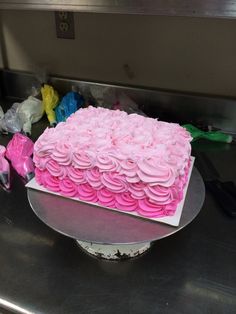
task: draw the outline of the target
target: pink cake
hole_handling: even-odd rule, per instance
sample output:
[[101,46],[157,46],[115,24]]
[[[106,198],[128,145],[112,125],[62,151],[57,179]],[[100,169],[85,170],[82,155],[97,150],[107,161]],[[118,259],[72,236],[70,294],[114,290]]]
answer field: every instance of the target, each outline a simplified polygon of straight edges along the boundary
[[69,117],[66,122],[59,123],[55,128],[46,129],[34,145],[34,160],[36,168],[36,181],[51,191],[57,192],[65,196],[78,198],[78,199],[127,212],[133,211],[144,217],[160,217],[173,215],[179,202],[183,196],[183,191],[187,178],[190,162],[191,147],[190,142],[191,138],[188,132],[177,124],[164,122],[134,114],[129,115],[122,111],[90,107],[86,109],[81,109]]

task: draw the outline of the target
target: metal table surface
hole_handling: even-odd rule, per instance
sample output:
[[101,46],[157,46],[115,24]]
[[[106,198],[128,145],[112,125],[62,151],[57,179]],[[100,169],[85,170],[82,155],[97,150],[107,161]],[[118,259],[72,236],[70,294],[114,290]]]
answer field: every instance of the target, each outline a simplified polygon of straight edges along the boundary
[[[235,312],[236,306],[236,221],[229,218],[220,210],[211,195],[207,192],[203,208],[195,220],[184,229],[174,235],[159,241],[144,255],[139,258],[120,262],[110,262],[90,257],[76,246],[74,241],[54,231],[41,222],[32,211],[27,199],[27,192],[19,177],[13,173],[13,185],[12,192],[7,193],[0,189],[0,303],[8,307],[15,305],[20,313],[67,314],[74,313],[87,314],[91,313],[106,314],[127,313],[131,314],[156,313],[181,314],[185,313],[198,314],[219,313],[230,314]],[[204,150],[211,159],[225,180],[236,178],[236,146],[200,142],[195,145],[195,149]],[[0,137],[0,144],[6,144],[10,137]],[[40,124],[34,127],[35,138],[40,129]]]

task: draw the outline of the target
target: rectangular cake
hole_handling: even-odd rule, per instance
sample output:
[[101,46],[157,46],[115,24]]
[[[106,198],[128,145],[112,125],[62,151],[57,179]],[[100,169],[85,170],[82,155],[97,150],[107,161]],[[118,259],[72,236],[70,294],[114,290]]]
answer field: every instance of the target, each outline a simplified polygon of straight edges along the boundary
[[162,217],[174,215],[177,206],[183,196],[183,189],[186,183],[190,163],[191,147],[190,143],[191,137],[189,133],[178,124],[164,122],[134,114],[128,114],[122,111],[91,107],[81,109],[69,117],[66,122],[61,122],[54,128],[47,128],[35,143],[34,150],[35,176],[38,183],[47,189],[68,197],[75,197],[81,200],[128,212],[132,211],[143,217]]

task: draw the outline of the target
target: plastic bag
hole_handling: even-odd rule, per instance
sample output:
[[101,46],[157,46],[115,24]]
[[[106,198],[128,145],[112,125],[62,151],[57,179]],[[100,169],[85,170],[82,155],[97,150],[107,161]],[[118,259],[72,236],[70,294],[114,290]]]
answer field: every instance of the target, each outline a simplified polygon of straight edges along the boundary
[[34,176],[34,166],[32,158],[34,143],[26,136],[22,134],[18,133],[17,133],[13,136],[12,140],[8,143],[6,152],[6,156],[11,162],[13,167],[17,172],[18,174],[28,181]]
[[4,117],[4,113],[2,107],[0,105],[0,120]]
[[141,115],[146,116],[145,114],[134,101],[123,92],[116,88],[110,87],[99,86],[95,85],[96,86],[91,86],[90,89],[91,94],[96,101],[97,105],[105,108],[112,109],[116,110],[117,109],[124,111],[130,114],[132,113],[136,113]]
[[42,101],[32,96],[29,96],[28,98],[19,105],[17,109],[17,113],[21,122],[22,127],[25,134],[31,134],[31,130],[32,124],[38,122],[42,117],[44,113],[44,109]]
[[83,96],[76,92],[72,91],[72,92],[67,93],[62,99],[60,103],[55,110],[57,122],[62,122],[66,120],[71,114],[75,112],[80,108],[81,108],[84,102],[84,100]]
[[[91,95],[94,99],[96,104],[101,107],[112,109],[113,104],[116,100],[116,96],[113,88],[104,86],[95,85],[90,87],[90,91]],[[112,97],[113,95],[113,99]]]
[[138,105],[124,93],[122,92],[123,93],[118,93],[116,99],[116,101],[117,102],[113,103],[113,109],[117,109],[125,111],[130,114],[133,113],[135,113],[141,115],[146,116],[144,112],[143,111],[139,109]]
[[6,132],[15,133],[20,132],[22,128],[22,124],[17,113],[17,110],[20,104],[18,103],[14,103],[10,109],[6,112],[4,116],[0,121],[0,131],[2,132]]
[[57,91],[54,90],[52,86],[45,84],[44,85],[41,89],[42,96],[44,109],[46,113],[51,126],[55,125],[56,123],[56,115],[54,110],[58,104],[59,100],[59,97]]
[[205,139],[212,141],[226,143],[230,143],[233,141],[233,137],[231,135],[222,133],[223,132],[217,131],[210,131],[206,132],[201,130],[194,126],[190,124],[186,124],[182,126],[187,129],[187,131],[191,134],[192,138],[192,142],[202,138]]
[[10,189],[10,166],[8,162],[5,157],[6,149],[4,146],[0,145],[0,185],[5,189]]

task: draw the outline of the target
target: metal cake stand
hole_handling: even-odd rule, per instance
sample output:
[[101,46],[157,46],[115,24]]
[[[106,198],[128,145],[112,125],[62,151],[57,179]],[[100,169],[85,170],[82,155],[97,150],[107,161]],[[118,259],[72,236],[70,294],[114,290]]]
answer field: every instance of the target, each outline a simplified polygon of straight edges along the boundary
[[119,259],[138,256],[150,248],[152,242],[169,236],[179,231],[190,223],[199,214],[205,198],[205,189],[203,181],[197,169],[193,168],[181,218],[179,226],[175,227],[141,218],[139,218],[123,213],[106,209],[102,207],[76,201],[55,195],[28,188],[28,199],[31,206],[36,215],[46,224],[53,229],[63,234],[76,240],[79,246],[89,253],[98,257],[109,259]]

